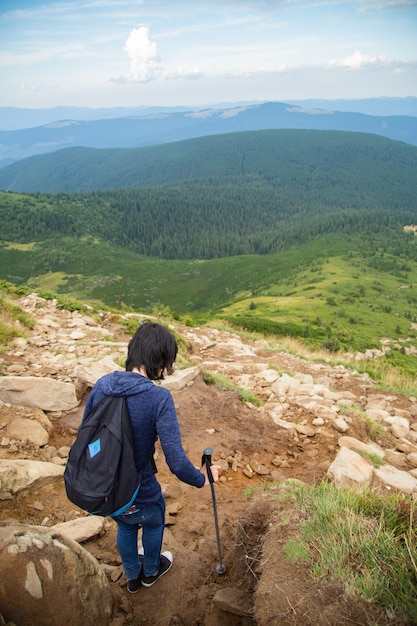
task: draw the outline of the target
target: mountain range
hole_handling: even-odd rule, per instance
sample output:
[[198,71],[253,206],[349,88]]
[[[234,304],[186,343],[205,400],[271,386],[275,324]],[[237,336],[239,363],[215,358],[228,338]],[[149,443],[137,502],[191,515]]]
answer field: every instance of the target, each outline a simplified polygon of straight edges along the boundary
[[[49,123],[34,127],[0,131],[0,167],[4,167],[15,161],[36,155],[54,152],[60,149],[70,147],[111,148],[129,148],[173,142],[198,137],[250,130],[277,129],[336,130],[371,133],[417,146],[417,115],[378,115],[349,111],[342,111],[313,107],[318,101],[311,101],[311,106],[274,102],[248,104],[199,110],[158,109],[148,110],[145,116],[142,109],[136,109],[134,115],[128,114],[121,117],[114,117],[121,109],[96,111],[96,119],[79,119],[88,114],[82,109],[78,119],[56,119],[57,113]],[[398,110],[415,111],[415,98],[407,100],[409,106]],[[10,109],[0,109],[1,119],[8,112],[10,121]],[[57,112],[61,114],[70,111],[65,108]],[[110,116],[103,119],[101,115]]]

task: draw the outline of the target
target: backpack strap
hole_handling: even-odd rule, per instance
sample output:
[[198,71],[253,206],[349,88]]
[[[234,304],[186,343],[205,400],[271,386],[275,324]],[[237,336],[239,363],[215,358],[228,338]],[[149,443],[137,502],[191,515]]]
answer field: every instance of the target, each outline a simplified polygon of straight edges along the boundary
[[[134,444],[129,411],[127,401],[127,396],[123,396],[125,403],[126,411],[124,411],[122,417],[123,421],[124,429],[128,437],[130,443],[134,450]],[[153,446],[143,466],[140,471],[141,473],[148,462],[150,460],[153,473],[154,475],[158,472],[154,456],[155,451]],[[155,436],[155,443],[159,437]]]

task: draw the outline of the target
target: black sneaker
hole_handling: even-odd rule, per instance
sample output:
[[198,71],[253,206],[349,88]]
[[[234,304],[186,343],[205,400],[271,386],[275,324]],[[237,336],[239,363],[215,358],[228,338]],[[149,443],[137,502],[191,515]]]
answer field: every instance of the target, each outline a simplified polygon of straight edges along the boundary
[[130,580],[129,580],[127,584],[127,588],[130,593],[136,593],[139,591],[141,584],[141,572],[138,577],[136,579]]
[[153,576],[145,576],[143,573],[142,580],[142,585],[145,587],[150,587],[157,582],[157,580],[163,576],[167,572],[168,572],[172,565],[173,557],[172,552],[166,551],[161,554],[160,559],[160,564],[158,572]]

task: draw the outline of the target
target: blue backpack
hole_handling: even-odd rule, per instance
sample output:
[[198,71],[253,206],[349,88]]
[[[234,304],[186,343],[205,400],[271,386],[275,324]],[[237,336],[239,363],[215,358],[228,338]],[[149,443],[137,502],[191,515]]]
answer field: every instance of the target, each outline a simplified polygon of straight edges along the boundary
[[83,420],[75,440],[70,450],[64,474],[64,481],[68,499],[79,507],[92,514],[107,516],[113,516],[121,514],[133,504],[140,487],[142,472],[137,470],[135,462],[133,441],[126,398],[122,396],[106,396]]

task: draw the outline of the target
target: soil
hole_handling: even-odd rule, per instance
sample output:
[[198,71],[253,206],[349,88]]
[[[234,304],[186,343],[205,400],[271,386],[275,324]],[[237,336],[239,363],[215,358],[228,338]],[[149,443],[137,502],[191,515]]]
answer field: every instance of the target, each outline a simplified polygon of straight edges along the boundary
[[[181,483],[168,471],[162,452],[157,448],[156,460],[159,480],[164,489],[168,511],[164,548],[172,551],[174,558],[172,570],[152,588],[141,588],[137,594],[128,594],[115,543],[115,522],[107,520],[104,532],[83,545],[106,567],[115,604],[113,626],[172,626],[176,624],[185,626],[350,625],[394,625],[402,622],[356,597],[352,597],[342,585],[311,578],[307,565],[286,563],[282,549],[285,542],[297,533],[301,515],[288,504],[275,504],[261,489],[265,482],[271,482],[271,475],[248,477],[242,472],[252,458],[269,467],[278,456],[283,462],[276,469],[284,478],[295,478],[310,484],[321,481],[335,456],[339,434],[332,429],[323,429],[320,438],[300,441],[273,423],[266,413],[240,401],[235,391],[223,391],[214,385],[206,385],[200,374],[192,385],[173,394],[181,427],[184,449],[195,465],[199,466],[203,450],[207,447],[213,448],[213,462],[219,460],[228,468],[214,488],[219,525],[220,545],[216,540],[213,500],[210,486],[199,490]],[[0,518],[50,526],[79,514],[66,498],[63,484],[46,486],[36,492],[18,494],[14,501],[0,502]],[[83,410],[82,404],[77,410],[55,418],[50,444],[57,448],[71,444]],[[258,350],[257,357],[275,363],[280,370],[309,371],[309,363],[283,353],[274,355]],[[352,376],[349,380],[343,377],[335,378],[335,386],[349,388],[360,395],[366,387],[360,378]],[[229,369],[232,376],[234,364],[228,351],[212,346],[213,361],[230,362]],[[359,426],[352,425],[351,435],[360,437]],[[216,572],[220,562],[227,568],[223,576]],[[287,520],[285,524],[273,523],[284,514]]]

